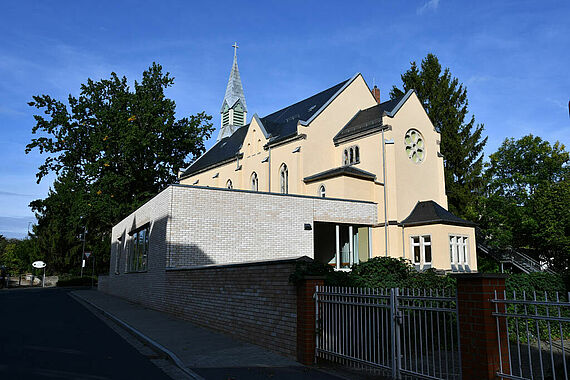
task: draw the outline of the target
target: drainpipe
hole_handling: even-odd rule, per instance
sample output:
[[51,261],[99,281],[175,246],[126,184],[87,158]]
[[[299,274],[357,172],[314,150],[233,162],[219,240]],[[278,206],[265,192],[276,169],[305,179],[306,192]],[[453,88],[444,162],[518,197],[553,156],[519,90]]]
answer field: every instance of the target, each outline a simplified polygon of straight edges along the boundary
[[384,128],[382,128],[381,136],[382,140],[382,161],[383,165],[384,199],[384,214],[385,244],[385,256],[388,257],[388,231],[387,210],[387,193],[386,186],[387,188],[386,171],[386,163],[385,156],[386,152],[385,147]]
[[268,171],[269,169],[268,177],[269,179],[268,192],[271,192],[271,148],[272,147],[268,146]]
[[402,245],[403,251],[403,257],[405,260],[406,255],[405,254],[405,236],[404,229],[405,227],[406,226],[402,225],[402,241],[403,247]]

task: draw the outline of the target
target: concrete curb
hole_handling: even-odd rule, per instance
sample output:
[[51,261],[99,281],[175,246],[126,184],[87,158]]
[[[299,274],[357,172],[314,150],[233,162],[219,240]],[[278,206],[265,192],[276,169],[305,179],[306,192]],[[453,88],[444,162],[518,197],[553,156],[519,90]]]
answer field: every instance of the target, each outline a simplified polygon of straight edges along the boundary
[[67,293],[79,303],[84,302],[95,309],[106,317],[110,319],[126,330],[137,338],[150,346],[157,351],[163,354],[177,366],[182,371],[192,379],[197,380],[205,380],[204,378],[187,368],[181,360],[174,353],[141,332],[107,311],[96,305],[90,301],[72,292]]

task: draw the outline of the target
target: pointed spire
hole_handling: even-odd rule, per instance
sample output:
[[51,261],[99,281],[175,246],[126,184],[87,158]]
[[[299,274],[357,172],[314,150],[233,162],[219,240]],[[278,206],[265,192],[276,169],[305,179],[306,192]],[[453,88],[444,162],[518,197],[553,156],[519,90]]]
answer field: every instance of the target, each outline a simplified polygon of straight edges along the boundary
[[245,125],[247,117],[247,110],[246,103],[239,71],[237,63],[237,51],[238,47],[237,42],[232,45],[234,49],[234,56],[233,63],[220,113],[221,113],[221,126],[217,140],[219,141],[225,137],[229,137],[240,127]]
[[237,48],[239,48],[237,42],[231,47],[234,47],[234,56],[233,63],[228,82],[222,106],[221,112],[223,112],[224,104],[225,102],[229,108],[232,108],[237,102],[239,100],[245,112],[247,112],[247,110],[245,98],[237,61]]

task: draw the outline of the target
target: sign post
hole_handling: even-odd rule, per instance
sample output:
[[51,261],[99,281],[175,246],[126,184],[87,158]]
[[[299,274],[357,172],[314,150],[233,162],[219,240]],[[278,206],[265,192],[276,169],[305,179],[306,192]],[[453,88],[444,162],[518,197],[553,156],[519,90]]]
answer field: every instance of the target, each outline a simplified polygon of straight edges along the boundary
[[95,260],[93,256],[92,261],[92,267],[91,284],[91,288],[93,288],[94,282],[94,274]]
[[[43,268],[42,287],[46,288],[45,287],[45,273],[46,263],[42,261],[36,261],[32,263],[32,265],[34,268],[41,269]],[[33,285],[33,276],[32,278],[32,287]]]
[[85,246],[86,236],[87,230],[85,225],[84,228],[82,236],[82,260],[81,273],[81,277],[83,277],[83,269],[85,265]]

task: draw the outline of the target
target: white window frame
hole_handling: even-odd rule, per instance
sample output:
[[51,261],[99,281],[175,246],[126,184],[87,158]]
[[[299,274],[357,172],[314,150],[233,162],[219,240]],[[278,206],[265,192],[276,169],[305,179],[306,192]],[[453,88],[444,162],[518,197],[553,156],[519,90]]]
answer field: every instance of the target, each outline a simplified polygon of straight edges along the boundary
[[232,179],[228,179],[226,183],[226,188],[229,189],[233,189],[233,184],[231,180]]
[[343,150],[343,166],[348,166],[361,163],[360,162],[360,150],[358,145],[355,145],[348,147]]
[[326,190],[325,185],[321,185],[319,188],[319,197],[324,198],[326,197]]
[[470,253],[469,250],[469,236],[465,235],[457,234],[450,234],[448,239],[450,247],[450,263],[452,267],[455,266],[469,266]]
[[[418,266],[421,268],[425,267],[432,267],[433,257],[432,239],[430,234],[424,234],[422,235],[414,235],[410,236],[410,247],[411,257],[413,265]],[[426,249],[425,251],[426,246],[430,246],[431,256],[431,260],[429,261],[426,260]],[[420,247],[420,260],[418,263],[416,259],[414,247]],[[414,242],[414,238],[418,238],[418,243]],[[427,237],[429,241],[425,241]]]

